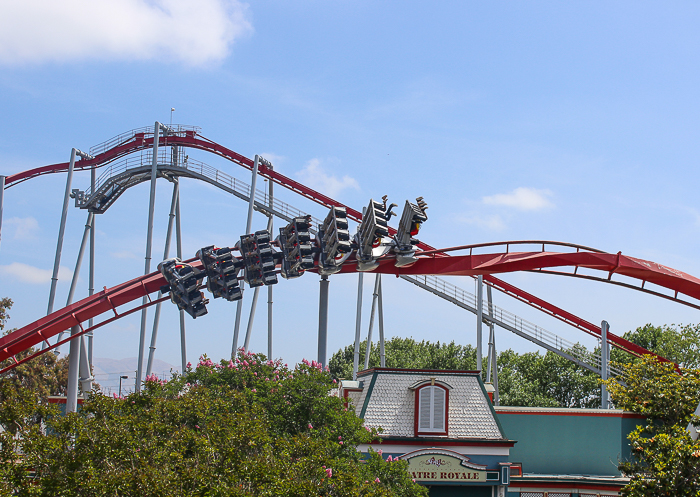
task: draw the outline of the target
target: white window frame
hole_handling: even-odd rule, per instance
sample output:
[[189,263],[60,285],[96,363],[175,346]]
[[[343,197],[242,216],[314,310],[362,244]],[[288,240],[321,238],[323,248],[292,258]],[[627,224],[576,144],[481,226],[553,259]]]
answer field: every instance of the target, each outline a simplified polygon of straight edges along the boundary
[[[448,398],[448,390],[442,386],[434,385],[426,385],[418,389],[416,410],[417,414],[417,431],[419,434],[432,433],[438,433],[443,434],[447,433],[447,422],[446,417]],[[435,393],[436,389],[442,391],[443,397],[442,408],[440,413],[441,427],[435,428]],[[422,415],[421,408],[423,396],[427,394],[430,395],[429,403],[430,407],[430,411],[429,428],[423,428],[422,422],[424,418]]]

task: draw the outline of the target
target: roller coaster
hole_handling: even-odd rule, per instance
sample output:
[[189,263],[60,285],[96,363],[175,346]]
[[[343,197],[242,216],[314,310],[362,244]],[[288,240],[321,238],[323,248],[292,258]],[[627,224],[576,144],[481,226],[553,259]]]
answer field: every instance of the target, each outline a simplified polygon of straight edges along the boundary
[[[171,299],[172,290],[164,272],[150,270],[156,179],[165,179],[174,184],[164,259],[168,258],[170,239],[175,224],[178,261],[197,271],[207,269],[199,258],[186,259],[182,256],[178,188],[180,179],[187,178],[204,182],[249,203],[247,231],[250,236],[253,209],[269,217],[267,232],[271,235],[274,216],[290,224],[303,217],[313,226],[322,228],[323,222],[273,196],[274,184],[328,209],[341,209],[348,219],[363,226],[364,214],[275,171],[271,163],[257,156],[252,160],[202,136],[198,126],[169,126],[156,122],[154,126],[130,130],[90,149],[88,153],[72,148],[71,160],[0,177],[0,230],[2,225],[2,206],[9,188],[47,174],[66,173],[66,186],[47,314],[0,339],[0,362],[11,360],[1,373],[70,342],[69,398],[76,395],[78,377],[89,388],[93,344],[82,337],[125,316],[142,312],[136,387],[140,386],[144,361],[147,312],[152,305],[157,307],[146,374],[151,372],[161,303]],[[411,261],[399,263],[400,254],[390,243],[364,263],[362,250],[356,242],[332,272],[325,274],[317,246],[322,243],[317,235],[309,271],[322,274],[319,322],[318,362],[326,364],[326,337],[327,275],[359,272],[360,288],[363,272],[372,271],[376,276],[368,343],[369,347],[375,308],[378,304],[381,359],[384,366],[384,346],[380,275],[389,273],[477,315],[477,367],[482,370],[482,323],[490,327],[487,376],[497,382],[494,326],[501,327],[604,377],[618,372],[609,363],[609,345],[638,356],[651,352],[608,331],[606,322],[596,325],[494,276],[498,274],[525,271],[581,278],[625,287],[700,309],[695,300],[700,299],[700,279],[654,262],[574,244],[543,240],[528,240],[485,243],[437,249],[422,241],[412,240]],[[144,274],[124,283],[94,293],[94,217],[107,211],[127,189],[150,180],[151,188]],[[67,306],[53,311],[69,199],[74,198],[75,206],[89,212],[69,295]],[[570,342],[493,304],[492,289],[505,294],[602,341],[599,355],[577,348]],[[216,155],[237,165],[253,175],[249,184],[187,155],[185,149],[193,149]],[[90,296],[73,303],[77,276],[90,237]],[[451,284],[439,276],[470,276],[478,281],[476,295]],[[72,189],[73,171],[91,171],[91,186],[84,190]],[[355,375],[358,368],[361,300],[358,296],[358,316],[355,339]],[[242,300],[238,301],[232,351],[237,350]],[[182,308],[180,312],[182,364],[185,368],[185,320]],[[268,192],[256,189],[257,177],[268,179]],[[15,355],[41,344],[41,349],[20,360]],[[393,227],[387,227],[384,240],[401,235]],[[254,305],[243,347],[248,348]],[[232,261],[243,266],[244,252]],[[373,246],[381,245],[382,235],[372,239]],[[281,263],[277,257],[275,270],[279,273]],[[253,302],[257,300],[259,287],[255,288]],[[482,294],[486,285],[487,299]]]

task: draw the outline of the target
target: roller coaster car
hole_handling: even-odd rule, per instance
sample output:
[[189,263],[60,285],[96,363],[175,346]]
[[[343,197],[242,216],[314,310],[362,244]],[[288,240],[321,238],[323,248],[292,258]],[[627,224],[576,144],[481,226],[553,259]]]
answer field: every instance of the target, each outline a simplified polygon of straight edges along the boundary
[[204,271],[195,268],[186,263],[184,263],[177,258],[171,258],[163,261],[158,265],[158,269],[165,278],[169,285],[171,301],[194,318],[207,314],[206,304],[209,303],[199,288],[205,275]]
[[196,255],[201,261],[207,276],[207,290],[216,298],[221,297],[229,301],[235,301],[242,299],[242,293],[238,281],[238,272],[243,266],[243,262],[236,258],[232,254],[232,249],[228,247],[218,248],[212,245],[203,248],[198,251]]

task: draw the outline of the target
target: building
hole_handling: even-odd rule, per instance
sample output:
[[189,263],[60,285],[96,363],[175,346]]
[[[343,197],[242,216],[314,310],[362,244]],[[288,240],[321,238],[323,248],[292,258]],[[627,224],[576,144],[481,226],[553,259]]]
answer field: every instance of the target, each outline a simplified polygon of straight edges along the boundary
[[468,371],[448,371],[375,368],[358,373],[356,382],[342,381],[340,395],[352,402],[359,417],[363,418],[367,427],[383,428],[382,442],[358,447],[361,452],[382,450],[385,458],[390,456],[408,461],[410,471],[416,481],[429,487],[431,496],[505,497],[510,477],[509,451],[515,443],[505,436],[478,372]]
[[380,368],[373,368],[358,373],[357,381],[342,381],[339,393],[364,421],[367,427],[383,428],[382,441],[358,447],[361,452],[382,451],[382,456],[406,460],[414,480],[430,488],[430,497],[601,497],[616,496],[628,480],[618,473],[617,461],[630,456],[627,436],[641,420],[638,415],[615,410],[494,407],[479,372]]

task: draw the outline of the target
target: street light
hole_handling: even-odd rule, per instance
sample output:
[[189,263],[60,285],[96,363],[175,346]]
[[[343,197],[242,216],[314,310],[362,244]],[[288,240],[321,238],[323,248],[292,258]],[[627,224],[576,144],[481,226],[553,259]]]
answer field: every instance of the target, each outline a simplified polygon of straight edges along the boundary
[[122,381],[124,379],[128,379],[128,376],[124,375],[122,376],[120,376],[119,387],[119,397],[121,397]]

